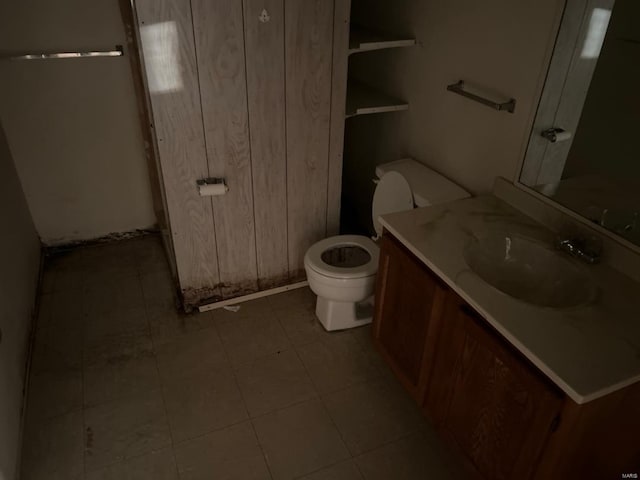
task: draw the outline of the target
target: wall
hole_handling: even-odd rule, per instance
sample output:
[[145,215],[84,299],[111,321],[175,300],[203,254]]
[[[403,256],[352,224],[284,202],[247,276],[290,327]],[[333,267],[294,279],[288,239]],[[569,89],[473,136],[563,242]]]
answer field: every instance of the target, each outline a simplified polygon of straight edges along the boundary
[[13,163],[3,131],[0,124],[0,220],[3,225],[0,241],[0,342],[0,480],[7,480],[15,478],[19,441],[19,435],[27,344],[32,311],[35,299],[39,265],[40,245]]
[[[111,233],[151,227],[155,222],[151,193],[129,62],[127,57],[100,59],[44,60],[0,63],[0,114],[35,225],[45,245],[98,237]],[[116,44],[126,44],[117,0],[101,0],[88,2],[81,0],[31,0],[23,2],[0,2],[0,43],[5,51],[74,51],[84,49],[111,49]]]
[[[342,143],[330,133],[344,129],[344,91],[346,62],[339,69],[333,61],[333,37],[340,28],[334,29],[334,18],[341,18],[345,0],[137,0],[136,10],[170,222],[180,287],[186,308],[295,282],[305,277],[303,259],[308,248],[335,227],[338,210],[337,201],[341,173],[339,153],[329,145]],[[195,182],[206,177],[223,177],[229,190],[222,196],[199,196]],[[347,23],[340,20],[344,40],[341,53],[346,56]],[[343,107],[336,113],[337,96]]]
[[[352,21],[394,32],[414,35],[419,44],[414,47],[352,55],[349,74],[409,103],[408,112],[348,119],[343,186],[346,205],[344,228],[350,222],[369,223],[370,198],[375,165],[408,155],[428,165],[475,194],[491,191],[495,176],[514,178],[528,137],[564,4],[564,0],[544,0],[536,2],[449,0],[398,0],[392,9],[384,2],[368,2],[353,0]],[[498,112],[447,91],[446,86],[462,79],[489,97],[502,100],[513,96],[517,101],[515,114]],[[349,189],[358,191],[354,198],[349,198]],[[348,205],[355,211],[349,214]]]
[[565,167],[563,178],[568,178],[591,174],[602,175],[619,181],[635,183],[635,190],[640,180],[640,139],[637,134],[640,123],[640,112],[636,88],[640,83],[640,3],[635,0],[617,0],[610,21],[606,36],[590,86],[576,133]]

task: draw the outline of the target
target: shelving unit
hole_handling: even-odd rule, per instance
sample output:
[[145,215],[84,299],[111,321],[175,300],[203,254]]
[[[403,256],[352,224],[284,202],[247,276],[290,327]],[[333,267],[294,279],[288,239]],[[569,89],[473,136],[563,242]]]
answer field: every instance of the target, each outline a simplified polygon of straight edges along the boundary
[[346,119],[357,115],[361,115],[401,111],[408,109],[408,103],[395,98],[357,81],[349,80],[347,88]]
[[356,53],[392,48],[407,47],[412,46],[416,44],[416,40],[412,38],[399,38],[389,34],[372,30],[352,24],[350,28],[349,48],[348,55]]
[[[347,87],[346,110],[345,108],[346,118],[350,118],[359,115],[403,111],[408,109],[408,103],[378,90],[354,79],[350,78]],[[358,53],[393,48],[408,47],[416,45],[416,39],[387,33],[372,29],[363,27],[357,24],[349,24],[349,44],[347,56]]]

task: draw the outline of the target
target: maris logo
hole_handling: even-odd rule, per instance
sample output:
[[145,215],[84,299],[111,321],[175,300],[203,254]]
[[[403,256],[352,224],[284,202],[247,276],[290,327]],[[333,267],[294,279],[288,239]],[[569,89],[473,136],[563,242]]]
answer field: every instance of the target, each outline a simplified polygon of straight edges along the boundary
[[623,473],[621,476],[621,478],[626,479],[635,479],[639,478],[637,473]]

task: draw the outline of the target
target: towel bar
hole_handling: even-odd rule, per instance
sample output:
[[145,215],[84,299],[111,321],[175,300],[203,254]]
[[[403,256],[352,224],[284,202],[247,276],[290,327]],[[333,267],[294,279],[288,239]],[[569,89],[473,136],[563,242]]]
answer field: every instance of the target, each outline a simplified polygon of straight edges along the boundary
[[96,51],[68,52],[42,53],[34,53],[14,55],[6,55],[0,56],[0,60],[31,60],[54,59],[86,58],[103,57],[118,57],[124,55],[123,47],[120,45],[116,45],[114,50]]
[[456,83],[447,86],[447,90],[455,93],[480,103],[493,109],[500,111],[506,111],[510,113],[514,113],[515,109],[516,100],[512,98],[505,102],[499,103],[469,92],[464,90],[464,81],[462,79]]

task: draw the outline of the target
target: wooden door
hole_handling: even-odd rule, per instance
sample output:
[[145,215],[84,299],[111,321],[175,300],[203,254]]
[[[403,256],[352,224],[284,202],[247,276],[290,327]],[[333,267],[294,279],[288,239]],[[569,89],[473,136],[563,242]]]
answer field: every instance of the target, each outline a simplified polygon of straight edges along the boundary
[[441,315],[446,293],[446,289],[433,275],[429,270],[391,236],[384,234],[382,241],[376,292],[376,310],[374,319],[373,332],[375,343],[400,380],[415,399],[422,404],[432,361],[433,350],[429,348],[436,334],[434,321]]
[[[230,298],[304,279],[303,257],[310,245],[336,230],[340,191],[342,150],[335,147],[343,130],[346,87],[346,58],[348,47],[348,0],[262,0],[135,0],[154,127],[181,290],[187,308],[206,301]],[[224,177],[230,190],[223,196],[199,197],[195,181],[208,177]]]
[[436,408],[434,417],[439,429],[447,440],[468,459],[473,468],[484,478],[499,479],[530,478],[550,434],[557,424],[562,396],[554,386],[525,361],[495,332],[489,329],[485,322],[456,295],[451,293],[448,299],[443,324],[448,333],[441,337],[438,357],[429,389],[428,398],[439,392],[442,403]]

